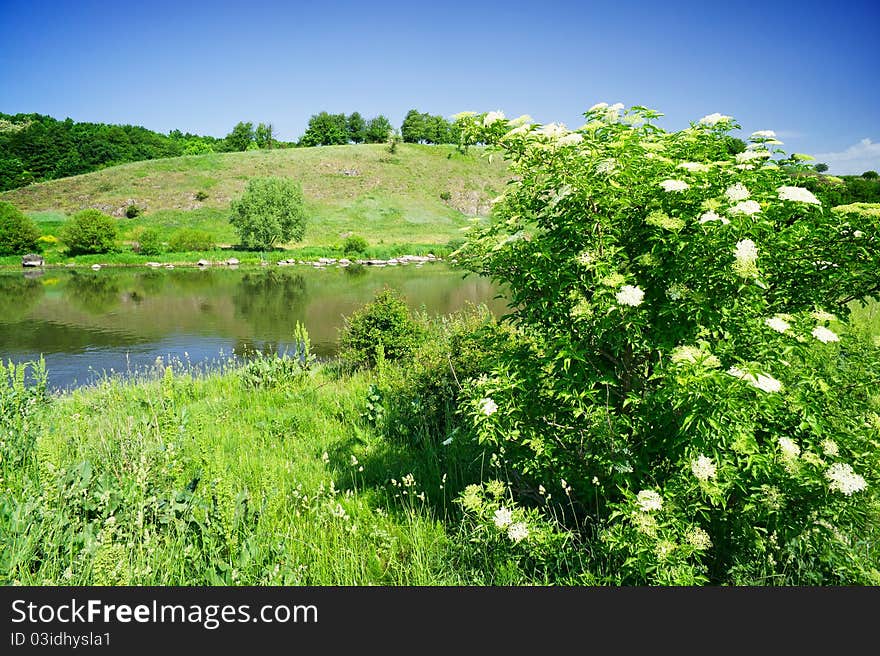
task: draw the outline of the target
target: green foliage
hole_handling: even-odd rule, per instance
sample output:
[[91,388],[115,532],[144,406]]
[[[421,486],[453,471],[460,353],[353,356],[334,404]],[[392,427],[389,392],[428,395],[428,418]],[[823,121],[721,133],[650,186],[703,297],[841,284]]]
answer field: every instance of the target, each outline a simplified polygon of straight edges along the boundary
[[255,136],[253,123],[249,122],[240,122],[235,125],[233,129],[225,138],[225,149],[229,151],[246,151],[250,145],[254,142]]
[[163,253],[163,243],[159,233],[156,229],[150,228],[145,228],[138,236],[138,252],[143,255],[157,255]]
[[125,213],[126,218],[135,218],[141,214],[142,210],[135,204],[131,204],[126,207]]
[[170,235],[168,248],[170,252],[189,252],[206,251],[214,249],[216,245],[214,238],[209,232],[202,230],[190,228],[181,228]]
[[709,116],[679,132],[665,132],[652,124],[659,114],[645,108],[599,105],[586,113],[586,126],[572,133],[561,126],[509,122],[499,113],[461,117],[464,143],[495,143],[510,161],[515,178],[488,221],[476,223],[457,257],[473,270],[493,277],[508,288],[517,338],[499,346],[488,375],[467,381],[461,407],[475,441],[486,450],[486,476],[508,480],[516,502],[527,507],[546,494],[565,498],[554,508],[591,548],[588,566],[603,582],[623,584],[823,584],[876,582],[878,555],[864,547],[878,536],[877,510],[880,463],[877,382],[880,378],[880,348],[851,333],[845,321],[851,303],[880,293],[880,249],[874,220],[865,213],[836,213],[792,179],[805,165],[773,148],[772,138],[755,134],[748,149],[732,157],[727,132],[738,127],[729,117]]
[[254,133],[254,142],[259,149],[270,149],[275,146],[274,127],[271,123],[268,124],[260,123],[257,127]]
[[367,122],[365,137],[367,143],[386,143],[393,129],[391,124],[387,117],[383,115],[378,115]]
[[344,327],[340,333],[340,357],[348,363],[357,366],[375,366],[380,358],[392,361],[404,359],[410,355],[421,339],[423,332],[422,328],[412,315],[405,301],[396,290],[386,289],[377,294],[373,301],[346,318]]
[[868,180],[877,180],[879,176],[877,171],[870,170],[862,173],[861,177]]
[[822,162],[818,163],[813,166],[813,170],[817,172],[818,173],[823,173],[827,171],[828,171],[829,167],[826,163],[820,163]]
[[387,147],[386,148],[387,152],[393,155],[397,152],[397,147],[401,139],[399,134],[397,131],[391,130],[388,135]]
[[38,250],[40,234],[34,222],[27,216],[10,203],[0,201],[0,255],[7,255],[24,254]]
[[346,144],[349,140],[349,133],[345,114],[330,114],[323,110],[318,114],[311,116],[305,133],[299,143],[303,146],[334,145]]
[[346,118],[346,127],[348,135],[348,141],[356,144],[365,142],[367,125],[365,120],[359,112],[354,112]]
[[127,162],[177,156],[190,153],[191,149],[198,148],[200,152],[210,151],[217,139],[186,134],[174,131],[167,136],[136,126],[93,123],[78,123],[71,120],[59,121],[51,117],[37,114],[0,115],[0,121],[11,126],[9,130],[0,130],[0,191],[12,189],[30,184],[94,171],[107,166]]
[[368,249],[368,242],[363,237],[356,235],[351,235],[345,239],[342,249],[344,255],[362,254]]
[[250,248],[269,249],[277,242],[301,241],[305,234],[306,218],[301,184],[289,178],[268,177],[252,179],[248,184],[242,197],[231,204],[233,215],[230,221],[236,229],[244,245]]
[[307,331],[301,323],[297,321],[294,331],[294,348],[292,352],[288,352],[278,355],[274,353],[268,354],[259,354],[247,362],[238,372],[245,387],[254,389],[259,388],[273,388],[296,381],[299,377],[308,374],[315,362],[315,358],[310,349],[310,341]]
[[456,137],[451,124],[440,115],[432,116],[426,113],[421,113],[412,108],[407,114],[401,126],[401,134],[404,142],[411,143],[446,144],[456,142]]
[[203,190],[198,190],[194,195],[195,200],[201,202],[205,200],[209,197],[209,194]]
[[75,214],[62,226],[59,237],[66,247],[68,255],[93,254],[100,254],[109,252],[114,249],[117,236],[117,223],[115,219],[95,209],[85,209]]

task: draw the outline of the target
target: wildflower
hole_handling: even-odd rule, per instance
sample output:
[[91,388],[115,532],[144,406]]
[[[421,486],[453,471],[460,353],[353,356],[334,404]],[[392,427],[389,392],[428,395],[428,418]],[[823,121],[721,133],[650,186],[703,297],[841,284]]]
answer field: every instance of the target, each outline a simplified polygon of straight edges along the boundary
[[637,496],[637,501],[640,509],[644,512],[658,511],[661,510],[663,504],[663,500],[660,494],[653,490],[641,490]]
[[574,319],[587,319],[592,316],[593,310],[590,301],[585,298],[582,298],[573,306],[570,312],[570,316]]
[[669,557],[676,548],[676,544],[674,542],[667,540],[661,540],[657,545],[655,551],[656,555],[659,560],[664,560]]
[[487,492],[497,499],[499,499],[506,494],[506,488],[505,484],[501,481],[497,479],[493,479],[486,483],[485,487]]
[[496,412],[498,407],[496,403],[490,398],[482,398],[479,403],[480,407],[480,411],[486,416],[490,416]]
[[786,321],[778,316],[775,316],[770,318],[766,318],[764,322],[767,326],[776,331],[780,333],[786,333],[790,328],[790,324]]
[[745,265],[752,264],[757,260],[758,254],[756,244],[750,239],[745,239],[737,242],[734,256],[738,263]]
[[540,495],[543,496],[546,494],[546,490],[542,484],[539,484],[538,489]]
[[738,203],[729,209],[730,213],[735,214],[753,215],[761,211],[761,208],[759,203],[753,200],[748,200]]
[[811,334],[820,341],[824,343],[836,342],[840,339],[838,335],[824,326],[818,326],[813,329]]
[[666,296],[672,300],[680,300],[688,291],[686,287],[678,283],[675,283],[666,290]]
[[753,150],[751,151],[746,151],[736,154],[735,158],[738,164],[746,164],[758,159],[762,159],[770,157],[770,153],[765,150]]
[[461,503],[464,508],[471,511],[477,511],[482,507],[483,501],[481,494],[481,489],[479,485],[471,484],[466,487],[461,498]]
[[571,145],[579,143],[583,140],[583,136],[580,133],[572,132],[560,138],[557,143],[561,146],[567,145]]
[[710,458],[702,454],[690,463],[692,472],[697,479],[701,481],[706,481],[716,477],[716,465],[711,458]]
[[779,392],[782,388],[782,383],[776,379],[768,375],[760,374],[757,377],[734,366],[727,371],[728,375],[738,378],[746,382],[751,386],[768,393],[772,393]]
[[761,131],[756,131],[751,134],[750,140],[763,139],[773,139],[776,137],[776,133],[771,130],[759,130]]
[[642,303],[644,297],[644,293],[638,286],[624,285],[616,295],[617,302],[622,305],[637,307]]
[[329,455],[326,451],[322,453],[321,459],[322,461],[325,465],[329,463]]
[[692,527],[687,532],[685,536],[687,542],[697,550],[706,550],[712,547],[712,542],[710,537],[706,531],[700,527]]
[[833,314],[824,311],[818,310],[811,313],[811,316],[818,321],[836,321],[836,316]]
[[661,182],[659,184],[665,191],[670,192],[680,192],[685,190],[689,188],[689,186],[686,182],[672,179],[668,179]]
[[444,446],[448,446],[453,442],[453,438],[451,437],[450,437],[440,443]]
[[350,462],[351,466],[357,466],[359,463],[358,458],[357,460],[356,456],[352,455],[350,459]]
[[714,113],[705,116],[699,119],[699,124],[709,126],[714,126],[720,123],[728,122],[732,120],[732,116],[723,115],[719,113]]
[[683,162],[679,164],[677,168],[684,169],[693,172],[706,172],[710,169],[705,164],[693,162]]
[[839,455],[839,449],[837,443],[830,439],[826,439],[821,442],[821,447],[824,454],[831,457]]
[[525,114],[513,119],[508,120],[508,125],[512,127],[516,127],[529,126],[534,121],[530,115]]
[[608,158],[599,162],[595,169],[597,174],[603,174],[607,175],[613,173],[616,168],[616,160],[613,158]]
[[685,224],[683,220],[679,218],[672,217],[661,211],[654,211],[650,213],[646,219],[646,223],[675,232],[681,230]]
[[791,186],[782,186],[776,189],[780,200],[784,200],[812,204],[821,205],[821,201],[811,192],[807,189],[801,187]]
[[505,137],[509,137],[516,136],[522,134],[528,133],[531,129],[531,125],[527,123],[519,126],[512,129],[506,133]]
[[599,102],[592,106],[588,111],[590,112],[602,109],[605,109],[609,107],[608,103],[604,102]]
[[636,512],[633,516],[633,522],[637,531],[643,534],[653,536],[656,531],[656,527],[657,523],[655,518],[650,514],[643,512]]
[[588,251],[582,251],[577,257],[577,262],[582,266],[588,267],[593,261],[593,255]]
[[618,287],[625,281],[625,277],[621,274],[615,273],[603,278],[600,282],[604,285],[610,287]]
[[564,124],[550,123],[551,124],[544,125],[535,132],[541,135],[553,139],[558,139],[568,133],[568,131]]
[[864,236],[864,234],[863,232],[859,230],[856,230],[852,233],[854,238],[860,238]]
[[829,482],[829,489],[832,491],[837,491],[841,492],[847,496],[851,496],[854,492],[863,491],[866,487],[866,482],[864,478],[854,472],[850,464],[842,463],[833,463],[826,472],[825,475]]
[[714,221],[719,221],[723,224],[729,224],[730,220],[717,214],[716,212],[709,210],[711,211],[706,212],[700,216],[699,221],[701,224]]
[[731,202],[736,202],[748,199],[750,196],[749,190],[741,183],[738,182],[725,190],[725,194]]
[[344,509],[338,502],[335,507],[331,511],[332,515],[338,518],[346,518],[346,513]]
[[402,480],[402,484],[406,487],[413,487],[415,484],[414,474],[410,473],[404,476]]
[[503,506],[494,511],[493,520],[496,526],[501,529],[505,528],[511,524],[512,520],[512,514],[510,510]]
[[521,522],[517,522],[510,525],[507,532],[508,536],[515,544],[529,537],[529,531],[525,523]]
[[795,459],[800,455],[801,451],[800,447],[792,440],[789,438],[784,436],[779,438],[778,439],[778,443],[784,458],[789,459]]
[[488,126],[498,121],[505,120],[505,115],[501,110],[497,111],[488,112],[484,118],[483,123],[484,126]]

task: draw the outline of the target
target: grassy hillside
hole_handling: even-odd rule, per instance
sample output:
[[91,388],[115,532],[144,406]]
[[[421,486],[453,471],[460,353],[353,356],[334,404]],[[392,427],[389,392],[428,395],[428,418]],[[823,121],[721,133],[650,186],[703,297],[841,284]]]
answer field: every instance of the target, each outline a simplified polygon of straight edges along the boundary
[[[88,174],[38,184],[0,194],[0,198],[33,215],[44,234],[55,234],[68,214],[90,206],[119,217],[122,240],[131,239],[139,226],[158,228],[164,237],[183,226],[209,230],[220,244],[235,244],[236,236],[228,222],[230,200],[241,194],[249,178],[271,175],[289,176],[301,182],[307,199],[310,220],[303,246],[335,245],[351,232],[363,236],[371,243],[444,243],[459,236],[469,217],[487,213],[490,200],[502,192],[507,178],[506,166],[497,160],[490,162],[478,149],[462,155],[452,147],[401,144],[392,156],[383,145],[341,146],[208,154],[131,163]],[[134,219],[123,218],[127,205],[135,204],[145,212]]]

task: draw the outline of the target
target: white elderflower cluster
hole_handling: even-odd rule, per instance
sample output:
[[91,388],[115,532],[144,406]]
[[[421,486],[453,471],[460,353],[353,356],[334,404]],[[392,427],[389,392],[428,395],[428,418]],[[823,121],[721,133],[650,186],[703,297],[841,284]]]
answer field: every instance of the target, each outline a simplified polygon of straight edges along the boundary
[[756,140],[775,139],[777,135],[774,131],[770,130],[760,130],[752,133],[749,140]]
[[653,490],[641,490],[637,496],[637,502],[641,511],[646,512],[658,511],[662,509],[663,500],[660,494]]
[[667,297],[671,300],[680,300],[686,295],[688,291],[687,287],[678,283],[673,283],[666,291]]
[[830,439],[826,439],[821,442],[821,448],[823,452],[826,456],[833,457],[839,455],[839,448],[836,442]]
[[767,326],[776,331],[780,333],[785,333],[789,330],[791,326],[786,320],[782,318],[777,315],[777,316],[766,318],[764,322]]
[[717,469],[716,465],[711,458],[710,458],[702,454],[691,462],[691,471],[696,478],[701,481],[707,481],[710,479],[715,478]]
[[577,256],[576,260],[578,264],[585,267],[589,267],[593,263],[594,259],[592,254],[588,251],[583,251]]
[[732,202],[736,202],[748,199],[750,196],[749,190],[741,183],[737,182],[737,183],[727,188],[725,192],[726,197]]
[[782,186],[776,189],[780,200],[806,203],[810,204],[821,205],[821,201],[811,192],[805,188],[792,186]]
[[644,297],[644,293],[638,286],[624,285],[616,294],[616,301],[621,305],[636,307],[642,303]]
[[665,191],[670,192],[681,192],[686,190],[690,187],[686,182],[678,180],[668,179],[658,183]]
[[811,315],[815,320],[820,321],[836,321],[836,315],[820,310],[818,310],[811,313]]
[[679,164],[677,168],[684,169],[693,172],[707,172],[710,168],[706,165],[701,163],[693,162],[683,162]]
[[550,123],[540,127],[535,133],[553,140],[556,140],[564,136],[569,132],[564,124],[556,123]]
[[828,469],[824,475],[829,482],[829,489],[832,491],[838,491],[848,496],[863,490],[867,487],[865,479],[861,476],[855,473],[851,465],[844,463],[833,463]]
[[729,209],[731,214],[743,214],[749,216],[760,212],[761,208],[759,203],[753,200],[747,200],[738,203]]
[[735,262],[734,263],[734,269],[737,274],[743,277],[748,277],[757,275],[757,271],[756,264],[758,255],[758,251],[755,243],[750,239],[745,239],[737,242],[734,253]]
[[676,364],[699,364],[707,368],[715,368],[720,367],[720,360],[709,352],[694,346],[686,345],[674,348],[670,354],[671,361]]
[[725,217],[718,215],[715,211],[711,210],[702,214],[699,219],[699,223],[703,224],[708,222],[719,221],[724,225],[729,224],[730,220]]
[[572,145],[579,143],[583,141],[583,137],[580,133],[574,132],[565,135],[558,139],[557,145],[561,146]]
[[516,543],[528,538],[529,534],[529,530],[525,523],[521,522],[517,522],[510,525],[507,532],[509,539]]
[[724,115],[716,112],[712,114],[707,115],[699,119],[699,124],[707,126],[714,126],[718,124],[732,121],[732,116]]
[[735,158],[738,164],[748,164],[760,159],[770,158],[771,154],[765,150],[747,150],[743,152],[736,154]]
[[502,506],[496,510],[493,515],[493,519],[494,523],[499,529],[503,529],[509,526],[512,522],[512,512],[507,508]]
[[490,416],[496,412],[498,408],[497,404],[490,398],[484,398],[479,401],[480,411],[486,416]]
[[771,376],[764,374],[760,374],[756,376],[750,373],[744,371],[734,366],[726,372],[730,375],[746,382],[751,386],[768,393],[774,393],[779,392],[782,388],[782,383]]
[[710,537],[706,531],[700,527],[692,527],[685,533],[685,538],[689,544],[697,550],[703,551],[712,547],[712,542]]
[[838,335],[829,329],[823,326],[817,326],[811,331],[812,336],[824,343],[836,342],[840,339]]
[[488,126],[496,122],[505,120],[505,116],[503,112],[499,110],[500,111],[491,111],[486,114],[483,121],[483,126]]
[[799,445],[789,438],[784,436],[778,438],[778,444],[784,458],[792,460],[797,459],[801,452]]

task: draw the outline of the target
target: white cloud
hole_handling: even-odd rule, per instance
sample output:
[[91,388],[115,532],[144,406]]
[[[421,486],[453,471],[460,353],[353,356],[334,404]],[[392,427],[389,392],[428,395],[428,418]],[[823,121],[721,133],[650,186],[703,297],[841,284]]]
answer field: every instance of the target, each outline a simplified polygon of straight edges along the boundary
[[870,138],[865,138],[841,152],[818,153],[814,154],[815,162],[825,162],[829,167],[829,173],[840,175],[859,175],[868,170],[880,171],[880,143],[873,143]]

